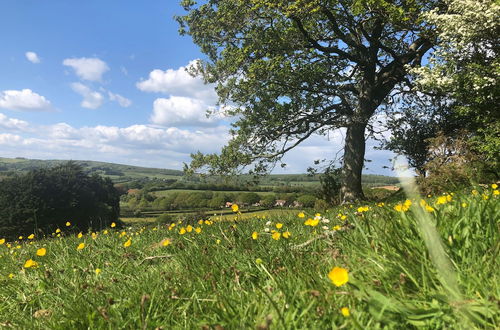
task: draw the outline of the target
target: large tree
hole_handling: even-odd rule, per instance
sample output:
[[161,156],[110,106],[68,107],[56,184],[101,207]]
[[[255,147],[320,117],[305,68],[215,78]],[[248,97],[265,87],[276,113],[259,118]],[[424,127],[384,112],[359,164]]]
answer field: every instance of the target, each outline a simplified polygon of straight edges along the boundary
[[195,170],[207,165],[213,174],[252,164],[256,171],[264,171],[281,159],[284,154],[314,134],[326,134],[333,129],[346,128],[341,191],[343,200],[348,201],[363,198],[361,180],[365,151],[365,135],[370,127],[370,120],[377,111],[386,111],[392,105],[388,98],[395,87],[406,81],[408,67],[420,66],[423,57],[433,44],[429,31],[420,20],[421,13],[435,7],[440,1],[399,0],[207,0],[200,4],[192,0],[183,0],[182,4],[188,13],[179,18],[181,34],[188,34],[208,57],[192,70],[210,83],[216,83],[220,103],[228,114],[237,118],[232,131],[233,137],[219,154],[204,155],[200,153],[192,155],[191,169]]

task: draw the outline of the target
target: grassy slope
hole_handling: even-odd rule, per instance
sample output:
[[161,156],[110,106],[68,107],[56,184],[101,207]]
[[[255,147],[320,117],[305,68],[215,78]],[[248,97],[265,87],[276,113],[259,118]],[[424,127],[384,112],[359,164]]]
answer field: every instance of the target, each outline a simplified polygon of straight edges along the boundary
[[[15,242],[10,248],[0,244],[0,325],[19,328],[153,328],[161,326],[165,329],[212,327],[220,325],[227,329],[255,328],[269,320],[274,329],[323,329],[341,327],[364,329],[385,327],[405,329],[419,327],[431,329],[442,328],[498,328],[500,324],[498,305],[500,294],[498,265],[499,241],[498,219],[500,211],[498,197],[489,189],[484,192],[488,199],[469,193],[455,194],[450,202],[436,206],[435,199],[429,202],[436,210],[432,215],[449,255],[454,263],[463,297],[460,301],[451,301],[439,281],[439,275],[429,258],[411,210],[419,206],[415,201],[408,212],[396,212],[392,205],[380,206],[370,205],[368,212],[356,213],[356,207],[333,210],[324,216],[331,222],[314,227],[304,225],[304,220],[294,214],[232,222],[223,221],[199,225],[203,232],[179,234],[180,223],[172,229],[134,227],[126,230],[125,236],[120,236],[120,230],[112,230],[107,234],[100,232],[94,240],[89,234],[80,238],[68,233],[65,237],[35,241],[31,244]],[[349,270],[349,283],[340,287],[335,287],[326,275],[335,265]],[[291,239],[273,240],[265,228],[292,232]],[[329,238],[315,239],[324,233],[323,225],[331,229],[335,224],[343,227]],[[23,265],[29,257],[40,263],[39,267],[24,269]],[[42,246],[47,249],[47,256],[36,257],[36,250]],[[344,317],[340,312],[341,307],[350,307],[351,317]],[[83,250],[77,252],[76,247],[81,241],[87,244]],[[173,242],[165,247],[158,243],[167,238]],[[250,238],[253,231],[260,233],[257,241]],[[299,249],[293,247],[308,241],[312,243]],[[345,222],[337,217],[338,213],[348,216]],[[130,237],[132,245],[127,247],[122,246]],[[278,223],[284,224],[280,230],[274,226]]]

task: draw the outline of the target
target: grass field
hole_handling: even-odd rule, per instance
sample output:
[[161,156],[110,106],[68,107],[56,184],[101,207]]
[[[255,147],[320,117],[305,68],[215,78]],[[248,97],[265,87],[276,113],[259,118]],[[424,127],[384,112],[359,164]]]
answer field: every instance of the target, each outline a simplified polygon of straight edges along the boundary
[[61,237],[25,239],[10,243],[0,240],[0,327],[20,329],[48,328],[52,329],[115,328],[138,329],[320,329],[342,328],[365,329],[396,328],[453,329],[500,328],[499,205],[498,190],[489,187],[428,198],[424,204],[417,198],[392,205],[372,204],[338,208],[321,215],[305,210],[304,217],[296,211],[288,214],[272,214],[246,219],[236,213],[237,221],[209,221],[191,226],[181,223],[147,228],[138,224],[122,229],[108,228],[94,234],[88,233],[80,237],[70,232],[71,226],[62,229]]
[[[188,192],[192,193],[193,192],[206,192],[221,193],[236,194],[247,193],[250,191],[222,191],[204,190],[182,189],[171,189],[167,190],[162,190],[153,192],[154,195],[158,197],[163,197],[173,193]],[[270,191],[258,191],[254,192],[257,193],[262,196],[275,194],[274,192]]]

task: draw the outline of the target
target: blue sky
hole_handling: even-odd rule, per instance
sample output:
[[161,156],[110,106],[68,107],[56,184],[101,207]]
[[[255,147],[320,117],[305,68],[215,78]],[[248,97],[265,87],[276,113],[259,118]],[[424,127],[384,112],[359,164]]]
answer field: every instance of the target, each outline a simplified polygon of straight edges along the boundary
[[[46,159],[72,159],[95,160],[153,167],[181,169],[183,162],[188,162],[190,152],[217,152],[229,138],[227,131],[230,118],[206,118],[203,111],[215,106],[216,96],[212,86],[204,85],[200,79],[189,76],[183,68],[203,56],[189,38],[177,35],[178,26],[172,16],[184,14],[177,0],[118,1],[18,0],[0,0],[0,38],[2,45],[0,52],[0,156]],[[302,173],[315,159],[332,158],[342,147],[342,131],[336,131],[328,137],[313,137],[286,156],[285,162],[289,165],[276,173]],[[367,164],[366,173],[391,174],[384,166],[390,166],[391,152],[372,150],[375,143],[371,141],[367,149],[367,159],[374,160]]]

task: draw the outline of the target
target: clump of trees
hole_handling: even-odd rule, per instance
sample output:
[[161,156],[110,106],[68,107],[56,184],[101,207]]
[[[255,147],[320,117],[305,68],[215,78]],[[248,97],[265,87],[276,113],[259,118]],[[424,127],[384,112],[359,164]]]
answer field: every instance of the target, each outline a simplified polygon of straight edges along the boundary
[[65,228],[66,221],[71,223],[71,228],[84,231],[90,229],[100,229],[118,220],[120,211],[119,204],[119,194],[110,179],[94,175],[90,176],[85,173],[82,167],[73,162],[68,163],[51,168],[38,169],[30,171],[26,174],[7,178],[1,181],[0,188],[0,231],[4,237],[15,237],[32,233],[51,233],[57,228]]

